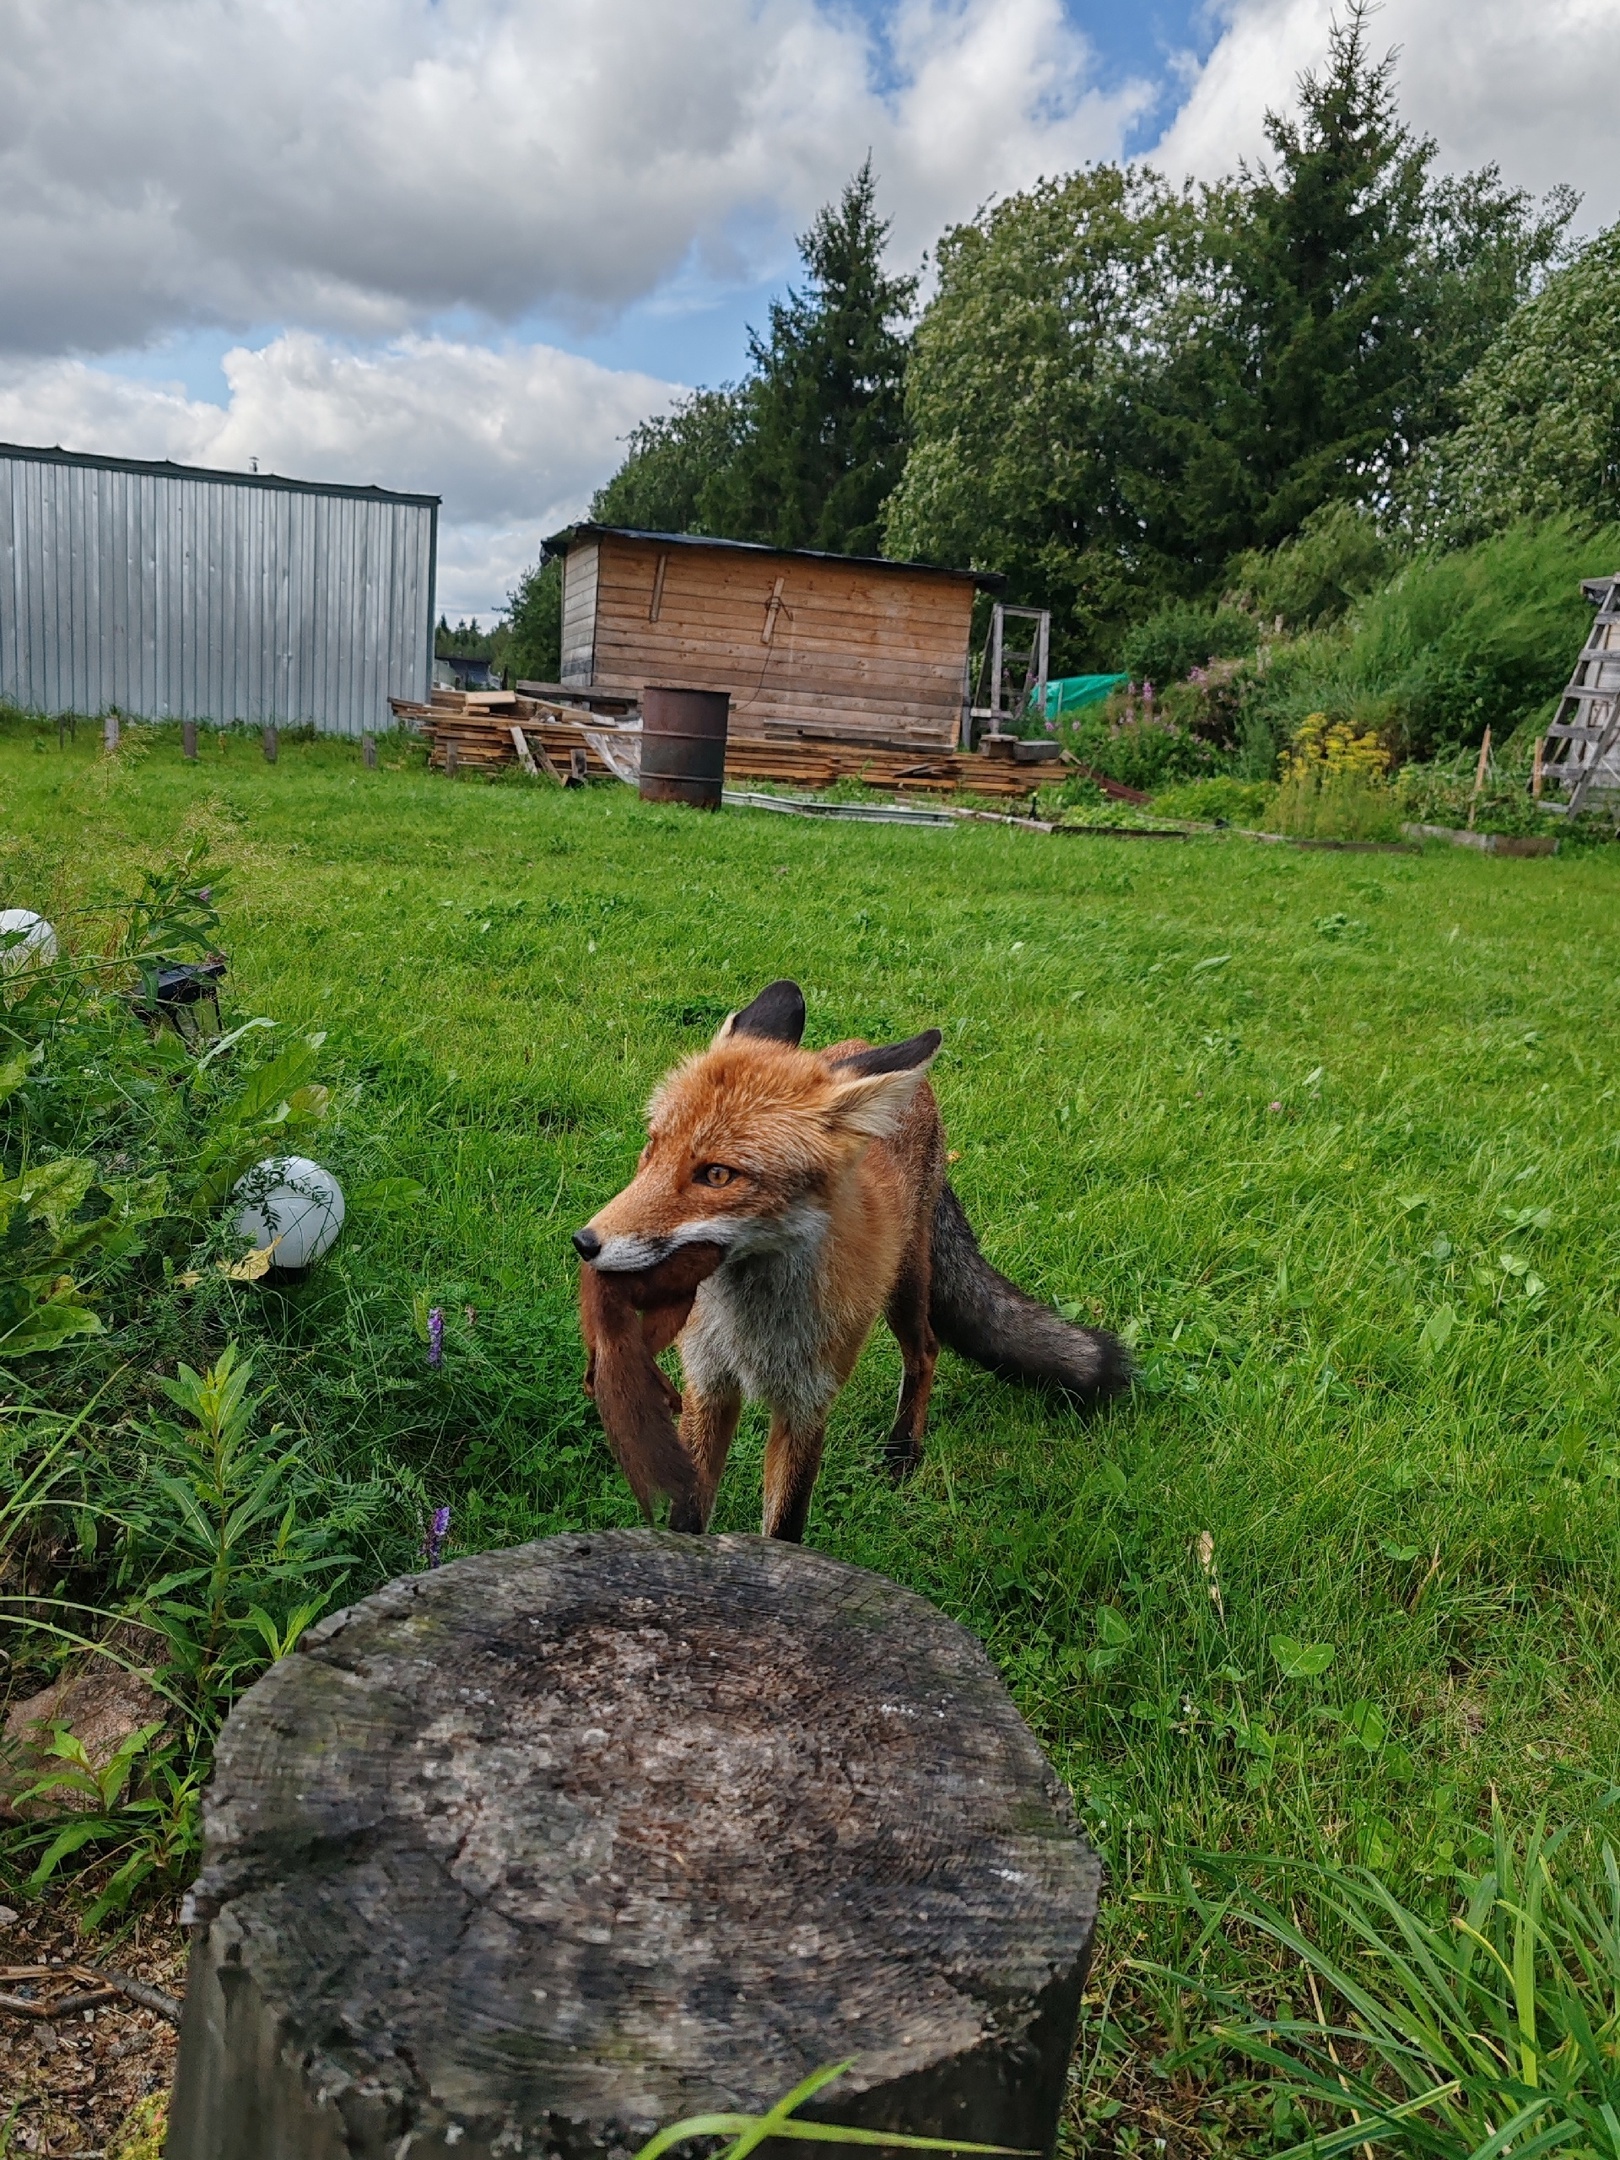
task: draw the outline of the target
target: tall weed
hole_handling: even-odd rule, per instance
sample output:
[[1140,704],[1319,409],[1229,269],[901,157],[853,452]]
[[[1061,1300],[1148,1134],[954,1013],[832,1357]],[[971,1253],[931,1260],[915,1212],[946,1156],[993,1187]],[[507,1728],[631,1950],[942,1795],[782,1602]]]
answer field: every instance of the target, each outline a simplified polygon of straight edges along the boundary
[[[1286,2002],[1264,2012],[1228,1991],[1212,1991],[1223,2014],[1208,2037],[1265,2069],[1278,2098],[1298,2103],[1305,2118],[1326,2123],[1288,2155],[1329,2157],[1371,2143],[1443,2160],[1516,2160],[1556,2149],[1586,2160],[1620,2154],[1620,1863],[1608,1842],[1592,1857],[1573,1851],[1570,1830],[1549,1832],[1541,1818],[1517,1831],[1495,1810],[1491,1857],[1447,1913],[1407,1904],[1370,1868],[1288,1868],[1280,1861],[1210,1863],[1223,1875],[1254,1873],[1283,1880],[1284,1896],[1256,1896],[1235,1888],[1224,1901],[1199,1901],[1206,1932],[1258,1939],[1304,1976],[1311,2014],[1298,2016]],[[1308,1898],[1314,1925],[1303,1925],[1289,1886]]]
[[195,852],[147,876],[126,907],[66,922],[54,961],[0,979],[0,1371],[11,1393],[0,1428],[0,1619],[6,1623],[6,1692],[17,1698],[97,1659],[150,1671],[161,1719],[128,1735],[108,1760],[93,1760],[64,1721],[43,1737],[43,1765],[18,1802],[27,1822],[5,1833],[0,1869],[35,1890],[71,1864],[94,1861],[98,1886],[83,1918],[88,1926],[122,1906],[148,1876],[182,1871],[195,1844],[197,1795],[218,1725],[241,1686],[295,1643],[354,1565],[343,1536],[378,1513],[382,1486],[315,1470],[307,1437],[263,1422],[266,1395],[249,1392],[254,1360],[228,1336],[262,1332],[277,1303],[264,1287],[239,1290],[227,1196],[248,1165],[335,1120],[335,1089],[316,1077],[322,1041],[251,1017],[217,1035],[183,1035],[157,1018],[159,970],[212,951],[220,921]]
[[[28,1827],[8,1833],[2,1850],[14,1863],[35,1854],[22,1887],[35,1892],[79,1854],[95,1859],[101,1879],[81,1923],[88,1928],[122,1907],[150,1876],[179,1879],[197,1848],[197,1801],[219,1726],[240,1689],[294,1646],[306,1627],[324,1611],[355,1561],[337,1542],[376,1505],[377,1488],[340,1481],[318,1484],[285,1428],[253,1429],[267,1396],[249,1393],[253,1365],[230,1344],[206,1373],[185,1366],[159,1385],[185,1418],[152,1420],[142,1431],[143,1453],[118,1476],[105,1456],[67,1454],[70,1441],[91,1437],[83,1430],[51,1433],[34,1464],[16,1447],[20,1493],[0,1514],[0,1561],[29,1558],[22,1526],[78,1497],[67,1519],[106,1554],[94,1602],[30,1587],[0,1599],[22,1665],[32,1652],[135,1664],[125,1644],[131,1628],[162,1649],[149,1674],[164,1715],[128,1734],[106,1761],[96,1762],[64,1721],[53,1724],[43,1745],[45,1768],[14,1800]],[[64,1490],[78,1469],[79,1495]]]

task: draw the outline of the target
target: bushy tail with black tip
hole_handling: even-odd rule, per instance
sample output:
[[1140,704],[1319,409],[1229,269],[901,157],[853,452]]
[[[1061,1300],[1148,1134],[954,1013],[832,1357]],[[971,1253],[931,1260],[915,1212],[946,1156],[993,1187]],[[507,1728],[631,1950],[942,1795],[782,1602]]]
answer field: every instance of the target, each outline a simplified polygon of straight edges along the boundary
[[1067,1323],[1054,1310],[1027,1295],[986,1261],[954,1189],[947,1183],[941,1192],[934,1223],[930,1320],[937,1336],[946,1346],[1002,1377],[1058,1389],[1080,1407],[1089,1407],[1123,1391],[1130,1383],[1133,1368],[1126,1347],[1112,1334]]

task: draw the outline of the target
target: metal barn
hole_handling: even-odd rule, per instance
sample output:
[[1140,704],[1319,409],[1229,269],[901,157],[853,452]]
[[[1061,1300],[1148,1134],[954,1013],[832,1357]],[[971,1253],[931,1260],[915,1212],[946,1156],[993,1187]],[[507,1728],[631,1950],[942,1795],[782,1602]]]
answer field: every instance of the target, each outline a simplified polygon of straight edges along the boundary
[[0,701],[38,714],[119,712],[142,719],[299,724],[349,736],[391,725],[388,697],[427,698],[431,680],[438,497],[0,444]]
[[729,691],[733,737],[784,740],[803,737],[941,748],[965,738],[970,633],[976,592],[1001,590],[1001,576],[884,559],[845,557],[703,537],[608,527],[586,522],[546,540],[547,550],[564,555],[561,680],[567,687],[638,698],[650,683]]

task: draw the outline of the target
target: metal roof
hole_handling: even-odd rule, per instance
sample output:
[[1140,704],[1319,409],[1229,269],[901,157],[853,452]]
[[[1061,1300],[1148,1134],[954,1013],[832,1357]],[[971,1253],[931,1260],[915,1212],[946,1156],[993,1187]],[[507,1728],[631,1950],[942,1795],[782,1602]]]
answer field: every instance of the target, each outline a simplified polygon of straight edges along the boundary
[[272,474],[197,467],[166,461],[148,461],[66,451],[59,446],[45,447],[0,443],[0,458],[192,480],[315,495],[410,504],[437,508],[443,499],[436,494],[406,493],[379,487],[305,481]]
[[987,592],[1003,590],[1006,580],[1002,573],[947,568],[936,564],[889,558],[840,554],[829,551],[784,548],[711,536],[617,527],[583,521],[563,529],[543,542],[548,553],[564,553],[578,540],[595,537],[619,537],[663,545],[741,551],[778,559],[842,564],[881,571],[920,574],[968,582]]

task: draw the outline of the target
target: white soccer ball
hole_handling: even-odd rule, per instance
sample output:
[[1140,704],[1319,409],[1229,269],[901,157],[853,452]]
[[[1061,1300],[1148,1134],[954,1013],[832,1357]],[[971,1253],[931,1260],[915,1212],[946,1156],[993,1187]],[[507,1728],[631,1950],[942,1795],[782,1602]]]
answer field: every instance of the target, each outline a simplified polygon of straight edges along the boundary
[[57,956],[58,942],[53,926],[34,911],[24,908],[0,909],[0,969],[9,975],[34,964],[49,966]]
[[289,1269],[306,1267],[330,1249],[345,1219],[345,1202],[338,1181],[318,1163],[303,1157],[268,1158],[251,1168],[236,1184],[231,1197],[239,1204],[233,1227],[261,1251],[273,1245],[272,1264]]

